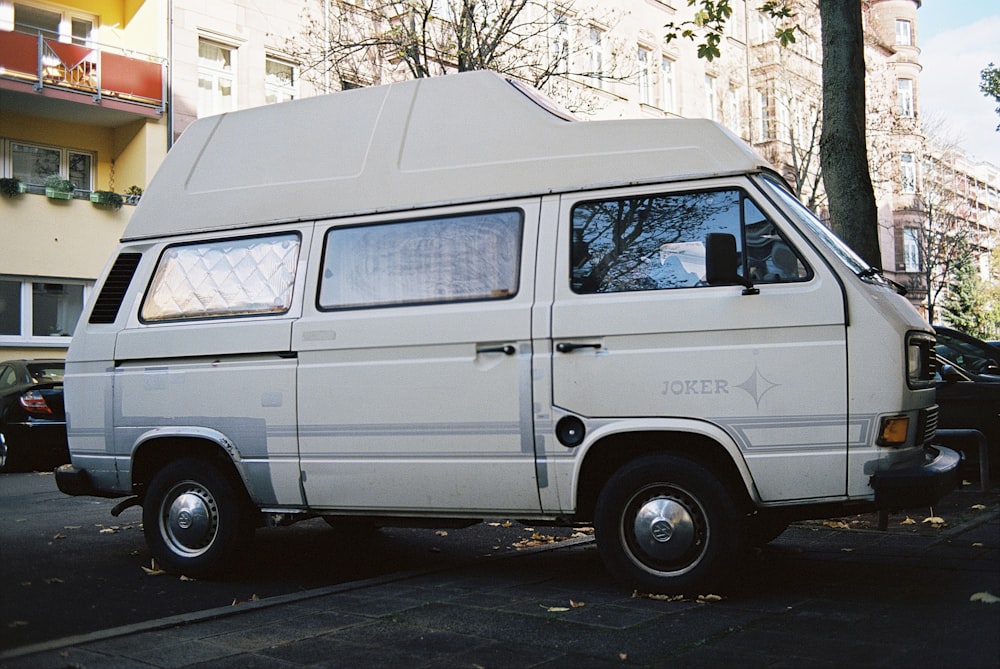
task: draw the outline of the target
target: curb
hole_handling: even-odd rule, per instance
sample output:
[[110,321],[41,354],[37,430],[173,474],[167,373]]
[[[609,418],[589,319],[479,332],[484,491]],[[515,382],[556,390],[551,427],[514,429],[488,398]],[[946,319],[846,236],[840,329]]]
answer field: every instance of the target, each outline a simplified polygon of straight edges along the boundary
[[33,644],[0,652],[0,661],[9,660],[34,654],[93,643],[130,635],[183,626],[232,616],[291,603],[377,586],[492,561],[511,559],[594,542],[593,536],[566,539],[555,543],[521,549],[514,553],[467,559],[451,565],[399,572],[376,577],[276,596],[265,599],[181,614]]

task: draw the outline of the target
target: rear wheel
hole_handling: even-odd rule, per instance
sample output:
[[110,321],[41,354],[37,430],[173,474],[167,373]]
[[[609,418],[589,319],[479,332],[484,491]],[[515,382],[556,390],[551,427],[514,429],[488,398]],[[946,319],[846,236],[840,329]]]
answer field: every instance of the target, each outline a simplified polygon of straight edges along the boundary
[[598,549],[610,572],[627,585],[649,593],[689,594],[704,593],[721,585],[737,561],[740,534],[736,506],[727,487],[702,465],[687,458],[670,455],[652,455],[630,462],[613,475],[600,493],[595,513],[595,526]]
[[254,527],[242,487],[218,468],[204,460],[189,458],[170,463],[157,473],[150,484],[143,504],[143,525],[147,543],[158,564],[168,571],[198,578],[215,576],[236,566],[252,541]]

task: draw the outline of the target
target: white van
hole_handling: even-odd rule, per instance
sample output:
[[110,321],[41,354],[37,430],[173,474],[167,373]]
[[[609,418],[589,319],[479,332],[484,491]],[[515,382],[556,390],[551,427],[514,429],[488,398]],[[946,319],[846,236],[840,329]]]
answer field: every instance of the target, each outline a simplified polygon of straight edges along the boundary
[[555,523],[594,522],[599,550],[613,574],[644,592],[681,592],[716,587],[748,544],[767,542],[794,519],[930,503],[956,485],[958,454],[931,445],[935,434],[934,333],[913,308],[796,200],[772,169],[725,128],[704,120],[575,121],[533,92],[491,73],[478,72],[349,91],[198,120],[172,149],[137,209],[71,342],[65,386],[72,463],[56,472],[60,489],[69,495],[129,496],[119,507],[142,503],[144,532],[155,559],[167,569],[201,578],[219,572],[248,546],[255,527],[320,515],[331,521],[466,523],[492,516]]

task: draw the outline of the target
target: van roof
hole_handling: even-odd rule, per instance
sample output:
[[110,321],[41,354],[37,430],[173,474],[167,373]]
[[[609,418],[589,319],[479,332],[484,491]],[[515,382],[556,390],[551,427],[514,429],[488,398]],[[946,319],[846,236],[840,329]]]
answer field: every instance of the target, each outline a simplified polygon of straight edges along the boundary
[[329,218],[603,187],[742,173],[768,168],[768,164],[722,125],[703,119],[576,121],[552,108],[543,97],[492,72],[480,71],[351,90],[200,119],[191,125],[175,144],[149,186],[124,233],[124,241],[213,230],[246,228],[268,223]]

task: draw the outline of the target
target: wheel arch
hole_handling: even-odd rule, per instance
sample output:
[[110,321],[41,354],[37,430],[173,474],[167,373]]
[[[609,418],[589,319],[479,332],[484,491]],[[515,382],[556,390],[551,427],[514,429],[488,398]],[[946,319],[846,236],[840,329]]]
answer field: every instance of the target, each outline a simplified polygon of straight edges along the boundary
[[158,471],[171,462],[184,458],[196,458],[212,464],[242,487],[249,499],[253,499],[252,489],[240,459],[239,451],[233,442],[217,431],[199,428],[176,430],[157,429],[146,433],[137,440],[131,459],[131,484],[133,492],[142,498],[149,484]]
[[576,478],[576,516],[581,519],[591,519],[601,490],[609,478],[624,465],[637,458],[654,454],[671,454],[685,457],[704,466],[717,474],[732,492],[740,508],[750,512],[755,508],[759,497],[750,472],[736,444],[724,434],[714,434],[712,429],[694,429],[675,426],[668,428],[644,426],[634,426],[630,429],[619,429],[595,436],[580,464]]

